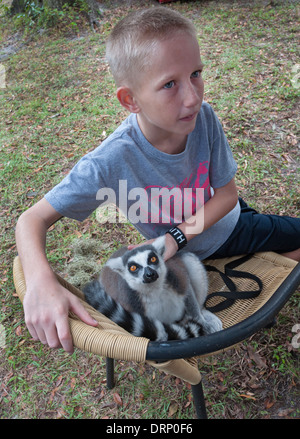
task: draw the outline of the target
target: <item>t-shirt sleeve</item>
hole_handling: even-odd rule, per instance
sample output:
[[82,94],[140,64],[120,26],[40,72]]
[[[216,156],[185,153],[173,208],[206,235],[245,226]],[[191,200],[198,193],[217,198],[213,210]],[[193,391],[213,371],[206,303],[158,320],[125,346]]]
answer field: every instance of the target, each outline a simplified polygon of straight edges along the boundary
[[234,158],[230,147],[221,124],[214,111],[212,117],[211,145],[210,178],[211,187],[216,188],[223,187],[233,179],[237,171],[237,164]]
[[87,155],[80,160],[63,180],[45,195],[46,200],[51,204],[54,209],[64,216],[81,221],[88,217],[100,204],[100,202],[97,198],[97,192],[100,188],[105,186],[97,163]]

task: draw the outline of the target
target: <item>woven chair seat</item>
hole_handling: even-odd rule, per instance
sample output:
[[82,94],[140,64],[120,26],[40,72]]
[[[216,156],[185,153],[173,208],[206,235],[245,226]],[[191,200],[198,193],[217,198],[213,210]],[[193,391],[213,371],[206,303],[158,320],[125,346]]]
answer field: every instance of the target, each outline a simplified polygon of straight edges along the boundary
[[[278,288],[298,263],[273,252],[257,253],[249,260],[243,264],[239,265],[238,269],[244,271],[254,274],[262,280],[263,288],[258,297],[251,299],[237,300],[231,307],[217,313],[223,324],[224,329],[230,327],[242,321],[251,316],[265,304],[266,304]],[[210,292],[226,290],[221,278],[218,274],[213,272],[209,274],[210,278]],[[240,291],[246,291],[257,287],[252,280],[240,278],[242,279],[235,279],[235,283]],[[237,258],[232,256],[232,258],[216,260],[207,260],[206,263],[212,265],[222,271],[225,264]],[[209,301],[209,305],[214,305],[220,302],[220,298],[214,298]]]
[[[263,288],[259,296],[253,299],[238,300],[230,307],[216,314],[222,319],[224,330],[217,333],[195,339],[190,339],[182,341],[154,342],[142,337],[135,337],[97,311],[84,301],[83,293],[57,274],[58,280],[64,287],[77,296],[94,319],[98,321],[98,327],[92,327],[84,323],[70,312],[69,319],[74,346],[82,350],[113,359],[140,362],[147,362],[159,369],[179,377],[195,385],[201,381],[201,376],[198,371],[197,362],[193,357],[200,357],[229,347],[243,340],[244,335],[239,339],[238,333],[231,343],[223,342],[226,332],[232,333],[227,329],[237,328],[246,322],[266,306],[274,294],[295,268],[297,263],[275,253],[270,252],[255,254],[251,259],[239,266],[239,269],[256,275],[263,281]],[[26,287],[20,259],[16,257],[14,261],[13,273],[16,292],[23,303]],[[209,294],[215,291],[226,291],[226,287],[218,273],[209,272]],[[237,257],[215,260],[208,260],[204,262],[215,267],[222,271],[225,265]],[[253,288],[253,281],[248,279],[236,279],[235,283],[242,292]],[[223,299],[213,297],[209,306],[214,305]],[[151,354],[151,347],[160,354],[160,358],[156,359],[155,354]],[[184,352],[183,347],[192,344],[193,348]],[[299,281],[300,273],[298,269],[297,283]],[[197,349],[198,344],[205,348]],[[212,344],[211,340],[219,340]],[[293,290],[296,285],[294,280]],[[175,351],[174,355],[169,353]]]

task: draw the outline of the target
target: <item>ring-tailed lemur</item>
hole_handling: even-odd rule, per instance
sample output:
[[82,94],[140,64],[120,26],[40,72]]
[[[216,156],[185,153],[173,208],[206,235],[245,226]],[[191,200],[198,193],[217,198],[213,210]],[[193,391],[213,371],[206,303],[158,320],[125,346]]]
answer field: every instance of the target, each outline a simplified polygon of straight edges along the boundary
[[102,269],[99,278],[86,285],[84,289],[85,298],[89,304],[123,328],[134,335],[141,336],[157,341],[191,338],[221,330],[222,324],[219,318],[204,308],[208,287],[207,275],[204,267],[195,254],[188,252],[176,255],[166,262],[162,259],[165,248],[165,237],[160,237],[150,245],[144,245],[128,251],[126,247],[115,252]]

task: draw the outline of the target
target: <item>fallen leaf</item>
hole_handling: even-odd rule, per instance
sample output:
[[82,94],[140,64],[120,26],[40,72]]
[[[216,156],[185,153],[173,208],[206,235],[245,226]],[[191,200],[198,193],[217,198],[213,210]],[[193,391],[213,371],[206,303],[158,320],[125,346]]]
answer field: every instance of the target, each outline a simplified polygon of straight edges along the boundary
[[264,405],[266,409],[270,409],[275,403],[275,400],[271,399],[273,398],[268,398],[264,403]]
[[113,396],[113,398],[116,404],[120,406],[123,406],[123,402],[119,394],[118,393],[114,393]]
[[36,173],[40,172],[43,168],[43,166],[41,166],[37,168],[32,171],[32,172]]
[[98,408],[101,410],[105,408],[113,408],[115,406],[114,403],[107,403],[102,405]]
[[177,412],[178,408],[178,404],[176,403],[171,403],[169,409],[169,411],[168,415],[171,416],[172,416]]
[[293,134],[292,133],[288,135],[287,138],[287,142],[292,145],[294,146],[297,145],[298,141],[297,142],[297,137]]
[[55,395],[59,388],[57,386],[56,388],[52,390],[48,401],[48,404],[52,403],[53,399],[54,399]]
[[254,396],[246,394],[241,394],[238,396],[243,397],[249,399],[255,400],[256,402],[256,398]]
[[255,352],[251,346],[248,346],[247,348],[249,356],[249,358],[255,362],[258,367],[263,368],[267,367],[266,362],[266,360],[262,357],[256,352]]
[[294,412],[294,409],[290,408],[288,409],[283,409],[279,410],[278,415],[278,416],[283,417],[287,416],[288,415],[293,412]]
[[224,380],[224,374],[220,371],[217,372],[217,377],[219,380],[219,381],[223,382]]
[[17,336],[21,336],[22,334],[22,327],[20,326],[18,326],[15,331],[15,333]]
[[31,199],[35,198],[38,194],[38,192],[31,190],[32,191],[28,191],[26,195],[27,199]]
[[67,412],[63,409],[61,408],[59,408],[57,412],[57,414],[56,418],[59,419],[63,418],[67,418],[68,416]]
[[56,387],[58,387],[62,384],[63,376],[64,375],[60,375],[57,380],[55,384]]

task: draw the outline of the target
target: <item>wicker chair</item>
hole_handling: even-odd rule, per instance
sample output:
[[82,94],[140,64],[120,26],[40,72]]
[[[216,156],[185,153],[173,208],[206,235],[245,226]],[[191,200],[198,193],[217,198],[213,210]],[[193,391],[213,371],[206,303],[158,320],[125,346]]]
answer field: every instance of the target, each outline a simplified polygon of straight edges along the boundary
[[[272,252],[254,254],[251,258],[240,265],[239,270],[256,275],[262,282],[261,292],[254,298],[237,300],[233,300],[231,306],[218,312],[224,327],[222,331],[202,337],[180,341],[158,342],[153,342],[145,338],[133,336],[88,305],[84,300],[82,292],[57,275],[59,282],[79,298],[90,313],[99,323],[98,328],[88,326],[71,313],[69,319],[74,345],[78,348],[107,358],[106,366],[107,384],[110,389],[114,386],[114,360],[120,360],[149,363],[154,367],[191,383],[197,418],[207,418],[200,371],[198,369],[198,358],[220,352],[233,346],[249,337],[261,329],[272,325],[275,317],[296,289],[300,283],[300,264]],[[211,308],[225,299],[215,296],[212,292],[219,292],[228,290],[220,273],[224,271],[225,266],[237,258],[204,261],[210,266],[215,267],[216,271],[209,271],[210,290],[211,298],[207,301]],[[15,257],[13,271],[16,291],[22,302],[26,289],[22,267],[19,257]],[[241,276],[234,281],[238,291],[248,291],[253,289],[253,280]]]

